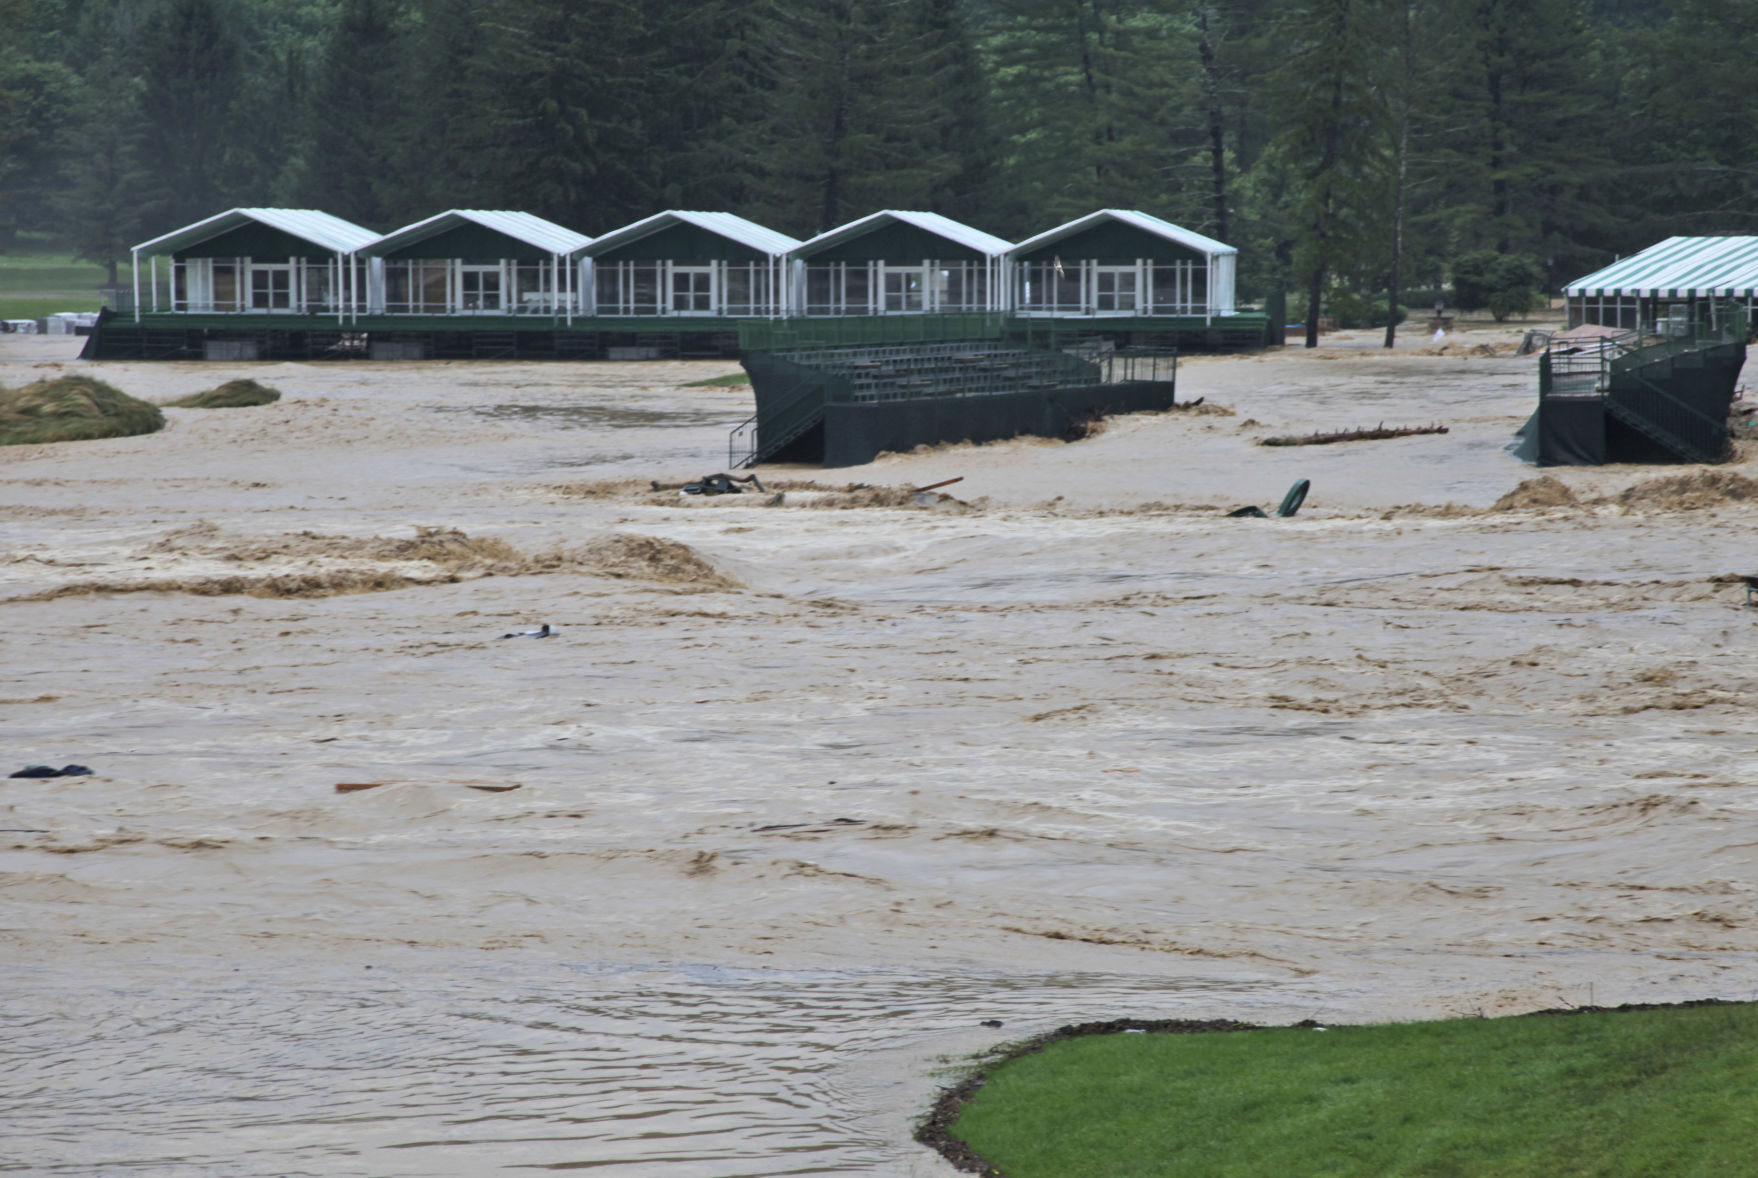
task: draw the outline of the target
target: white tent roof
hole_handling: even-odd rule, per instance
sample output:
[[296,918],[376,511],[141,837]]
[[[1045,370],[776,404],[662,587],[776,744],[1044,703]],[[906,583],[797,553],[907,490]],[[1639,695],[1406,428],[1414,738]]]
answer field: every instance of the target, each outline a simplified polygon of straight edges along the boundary
[[1208,256],[1237,254],[1236,248],[1148,214],[1132,210],[1107,209],[1097,211],[1018,243],[1009,252],[1010,256],[1017,257],[1081,232],[1104,219],[1115,220],[1171,241]]
[[905,223],[990,257],[997,257],[1010,250],[1011,244],[1005,240],[933,212],[897,210],[883,210],[866,216],[813,237],[794,250],[795,257],[808,257],[823,249],[861,236],[884,222],[892,221]]
[[783,255],[800,244],[798,240],[731,213],[681,210],[667,210],[604,234],[579,251],[594,256],[628,244],[677,224],[689,224],[772,257]]
[[194,245],[251,222],[262,224],[309,242],[331,252],[351,253],[376,240],[378,235],[365,228],[318,210],[262,208],[235,208],[150,240],[134,247],[136,253],[144,256],[170,254],[188,246]]
[[532,214],[515,211],[453,209],[430,217],[394,231],[372,242],[369,255],[383,255],[446,231],[463,223],[476,224],[552,254],[566,255],[590,243],[591,238]]
[[1564,286],[1565,295],[1602,295],[1687,297],[1698,295],[1758,295],[1758,236],[1691,237],[1675,236]]

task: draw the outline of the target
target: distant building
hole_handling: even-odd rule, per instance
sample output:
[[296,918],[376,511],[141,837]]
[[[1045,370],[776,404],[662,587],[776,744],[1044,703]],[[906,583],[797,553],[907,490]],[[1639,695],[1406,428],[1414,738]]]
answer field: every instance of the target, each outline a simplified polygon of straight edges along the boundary
[[1012,310],[1027,316],[1148,317],[1200,317],[1206,320],[1235,314],[1236,248],[1145,213],[1128,210],[1100,210],[1018,243],[1007,254],[1013,273]]
[[877,212],[814,237],[794,250],[796,312],[810,317],[997,312],[1006,308],[1005,257],[1011,243],[932,212],[888,210]]
[[[169,311],[208,315],[229,314],[335,316],[339,322],[367,301],[367,274],[356,260],[356,252],[379,237],[372,231],[315,209],[234,208],[133,247],[135,321],[145,312]],[[169,305],[161,307],[158,271],[161,258],[170,262]],[[142,302],[140,262],[148,258],[149,295]]]
[[1736,300],[1744,306],[1750,323],[1758,291],[1758,236],[1673,237],[1565,285],[1569,327],[1590,324],[1621,328],[1665,331],[1671,326],[1711,318],[1714,305]]
[[401,228],[360,247],[361,255],[382,260],[382,278],[374,283],[369,310],[378,314],[442,316],[535,316],[566,318],[575,312],[580,284],[572,258],[591,238],[526,212],[453,209]]
[[773,318],[788,313],[786,254],[800,244],[798,240],[727,212],[671,211],[659,213],[605,234],[575,253],[591,261],[591,301],[586,313],[602,317],[742,317]]
[[317,210],[234,209],[136,246],[133,305],[122,291],[95,324],[86,358],[345,359],[634,359],[654,357],[733,357],[749,351],[920,343],[1023,342],[1027,349],[1153,351],[1260,347],[1271,339],[1270,315],[1234,306],[1235,248],[1139,211],[1103,209],[1015,245],[931,211],[882,210],[803,242],[730,213],[674,210],[654,214],[595,239],[526,212],[452,209],[382,235]]

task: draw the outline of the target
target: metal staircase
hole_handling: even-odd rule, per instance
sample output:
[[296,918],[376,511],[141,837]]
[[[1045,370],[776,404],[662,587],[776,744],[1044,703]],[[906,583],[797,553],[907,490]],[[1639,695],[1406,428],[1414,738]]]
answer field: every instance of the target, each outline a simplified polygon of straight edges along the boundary
[[1688,334],[1643,344],[1637,332],[1603,339],[1596,346],[1576,352],[1545,352],[1540,358],[1540,393],[1542,402],[1597,400],[1606,414],[1687,463],[1718,463],[1726,459],[1729,444],[1726,424],[1682,398],[1727,381],[1726,371],[1737,372],[1744,355],[1746,326],[1743,314],[1726,314],[1714,323],[1694,326]]
[[1687,463],[1716,463],[1724,460],[1728,444],[1726,422],[1717,422],[1676,398],[1637,371],[1614,375],[1604,393],[1604,408],[1613,417],[1662,446]]

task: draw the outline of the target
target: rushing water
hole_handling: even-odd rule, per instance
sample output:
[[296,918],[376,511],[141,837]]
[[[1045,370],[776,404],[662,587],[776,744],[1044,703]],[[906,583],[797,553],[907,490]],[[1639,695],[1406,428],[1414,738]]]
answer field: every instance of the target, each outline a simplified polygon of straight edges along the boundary
[[[1389,512],[1399,502],[1491,502],[1523,474],[1498,449],[1530,400],[1524,369],[1400,361],[1213,361],[1181,386],[1239,414],[1127,420],[1087,443],[952,449],[816,479],[923,485],[964,472],[976,510],[815,510],[805,495],[687,504],[644,488],[713,470],[749,394],[679,388],[710,365],[289,365],[255,373],[290,395],[263,409],[173,413],[163,436],[36,449],[1,466],[0,763],[83,761],[97,776],[0,783],[0,1171],[60,1175],[462,1175],[554,1168],[679,1178],[826,1173],[945,1175],[909,1133],[937,1083],[995,1044],[1069,1022],[1120,1016],[1369,1020],[1749,993],[1754,967],[1753,625],[1726,573],[1748,567],[1750,516]],[[1449,417],[1455,434],[1296,454],[1253,448],[1250,413],[1283,431]],[[743,590],[675,565],[548,564],[519,555],[576,549],[613,532],[684,546]],[[440,577],[384,548],[426,525],[504,541],[491,566]],[[105,378],[165,398],[216,383],[209,365],[119,365]],[[1314,477],[1314,498],[1296,521],[1226,520],[1214,506],[1276,499],[1294,476]],[[397,592],[356,592],[386,570],[420,576]],[[560,627],[553,641],[499,640],[538,621]]]
[[57,1174],[287,1176],[464,1175],[529,1169],[661,1173],[677,1178],[906,1172],[912,1165],[901,1118],[870,1111],[899,1101],[874,1089],[918,1086],[888,1055],[931,1068],[930,1046],[1003,1036],[978,1021],[1104,1018],[1123,1008],[1232,1001],[1259,987],[1238,981],[1071,975],[802,971],[670,966],[491,965],[450,956],[404,953],[354,971],[233,965],[193,978],[188,968],[140,967],[121,979],[32,971],[10,977],[3,1021],[7,1147],[0,1171]]

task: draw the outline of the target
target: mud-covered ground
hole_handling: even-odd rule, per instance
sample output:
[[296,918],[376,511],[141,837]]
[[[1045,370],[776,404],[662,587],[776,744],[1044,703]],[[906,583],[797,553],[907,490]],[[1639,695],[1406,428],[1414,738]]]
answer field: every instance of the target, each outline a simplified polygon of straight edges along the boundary
[[[173,411],[160,435],[0,451],[0,751],[5,767],[77,761],[95,776],[0,782],[8,1163],[31,1173],[458,1175],[588,1165],[634,1174],[945,1173],[909,1135],[950,1059],[1063,1023],[1112,1017],[1348,1021],[1750,995],[1758,985],[1754,739],[1758,610],[1743,605],[1758,512],[1752,466],[1531,471],[1502,451],[1533,401],[1534,367],[1495,336],[1438,355],[1354,347],[1187,360],[1179,387],[1200,409],[1113,419],[1090,440],[939,447],[849,470],[763,469],[766,493],[701,501],[654,489],[723,468],[727,432],[750,412],[748,390],[684,387],[727,364],[100,365],[105,380],[159,401],[248,375],[286,394],[264,408]],[[79,340],[0,338],[0,383],[19,384],[72,361]],[[1447,424],[1450,433],[1321,447],[1260,448],[1257,437],[1379,425]],[[1229,520],[1229,508],[1273,505],[1299,476],[1314,488],[1294,520]],[[909,489],[958,476],[947,497]],[[548,622],[554,638],[501,638]]]

